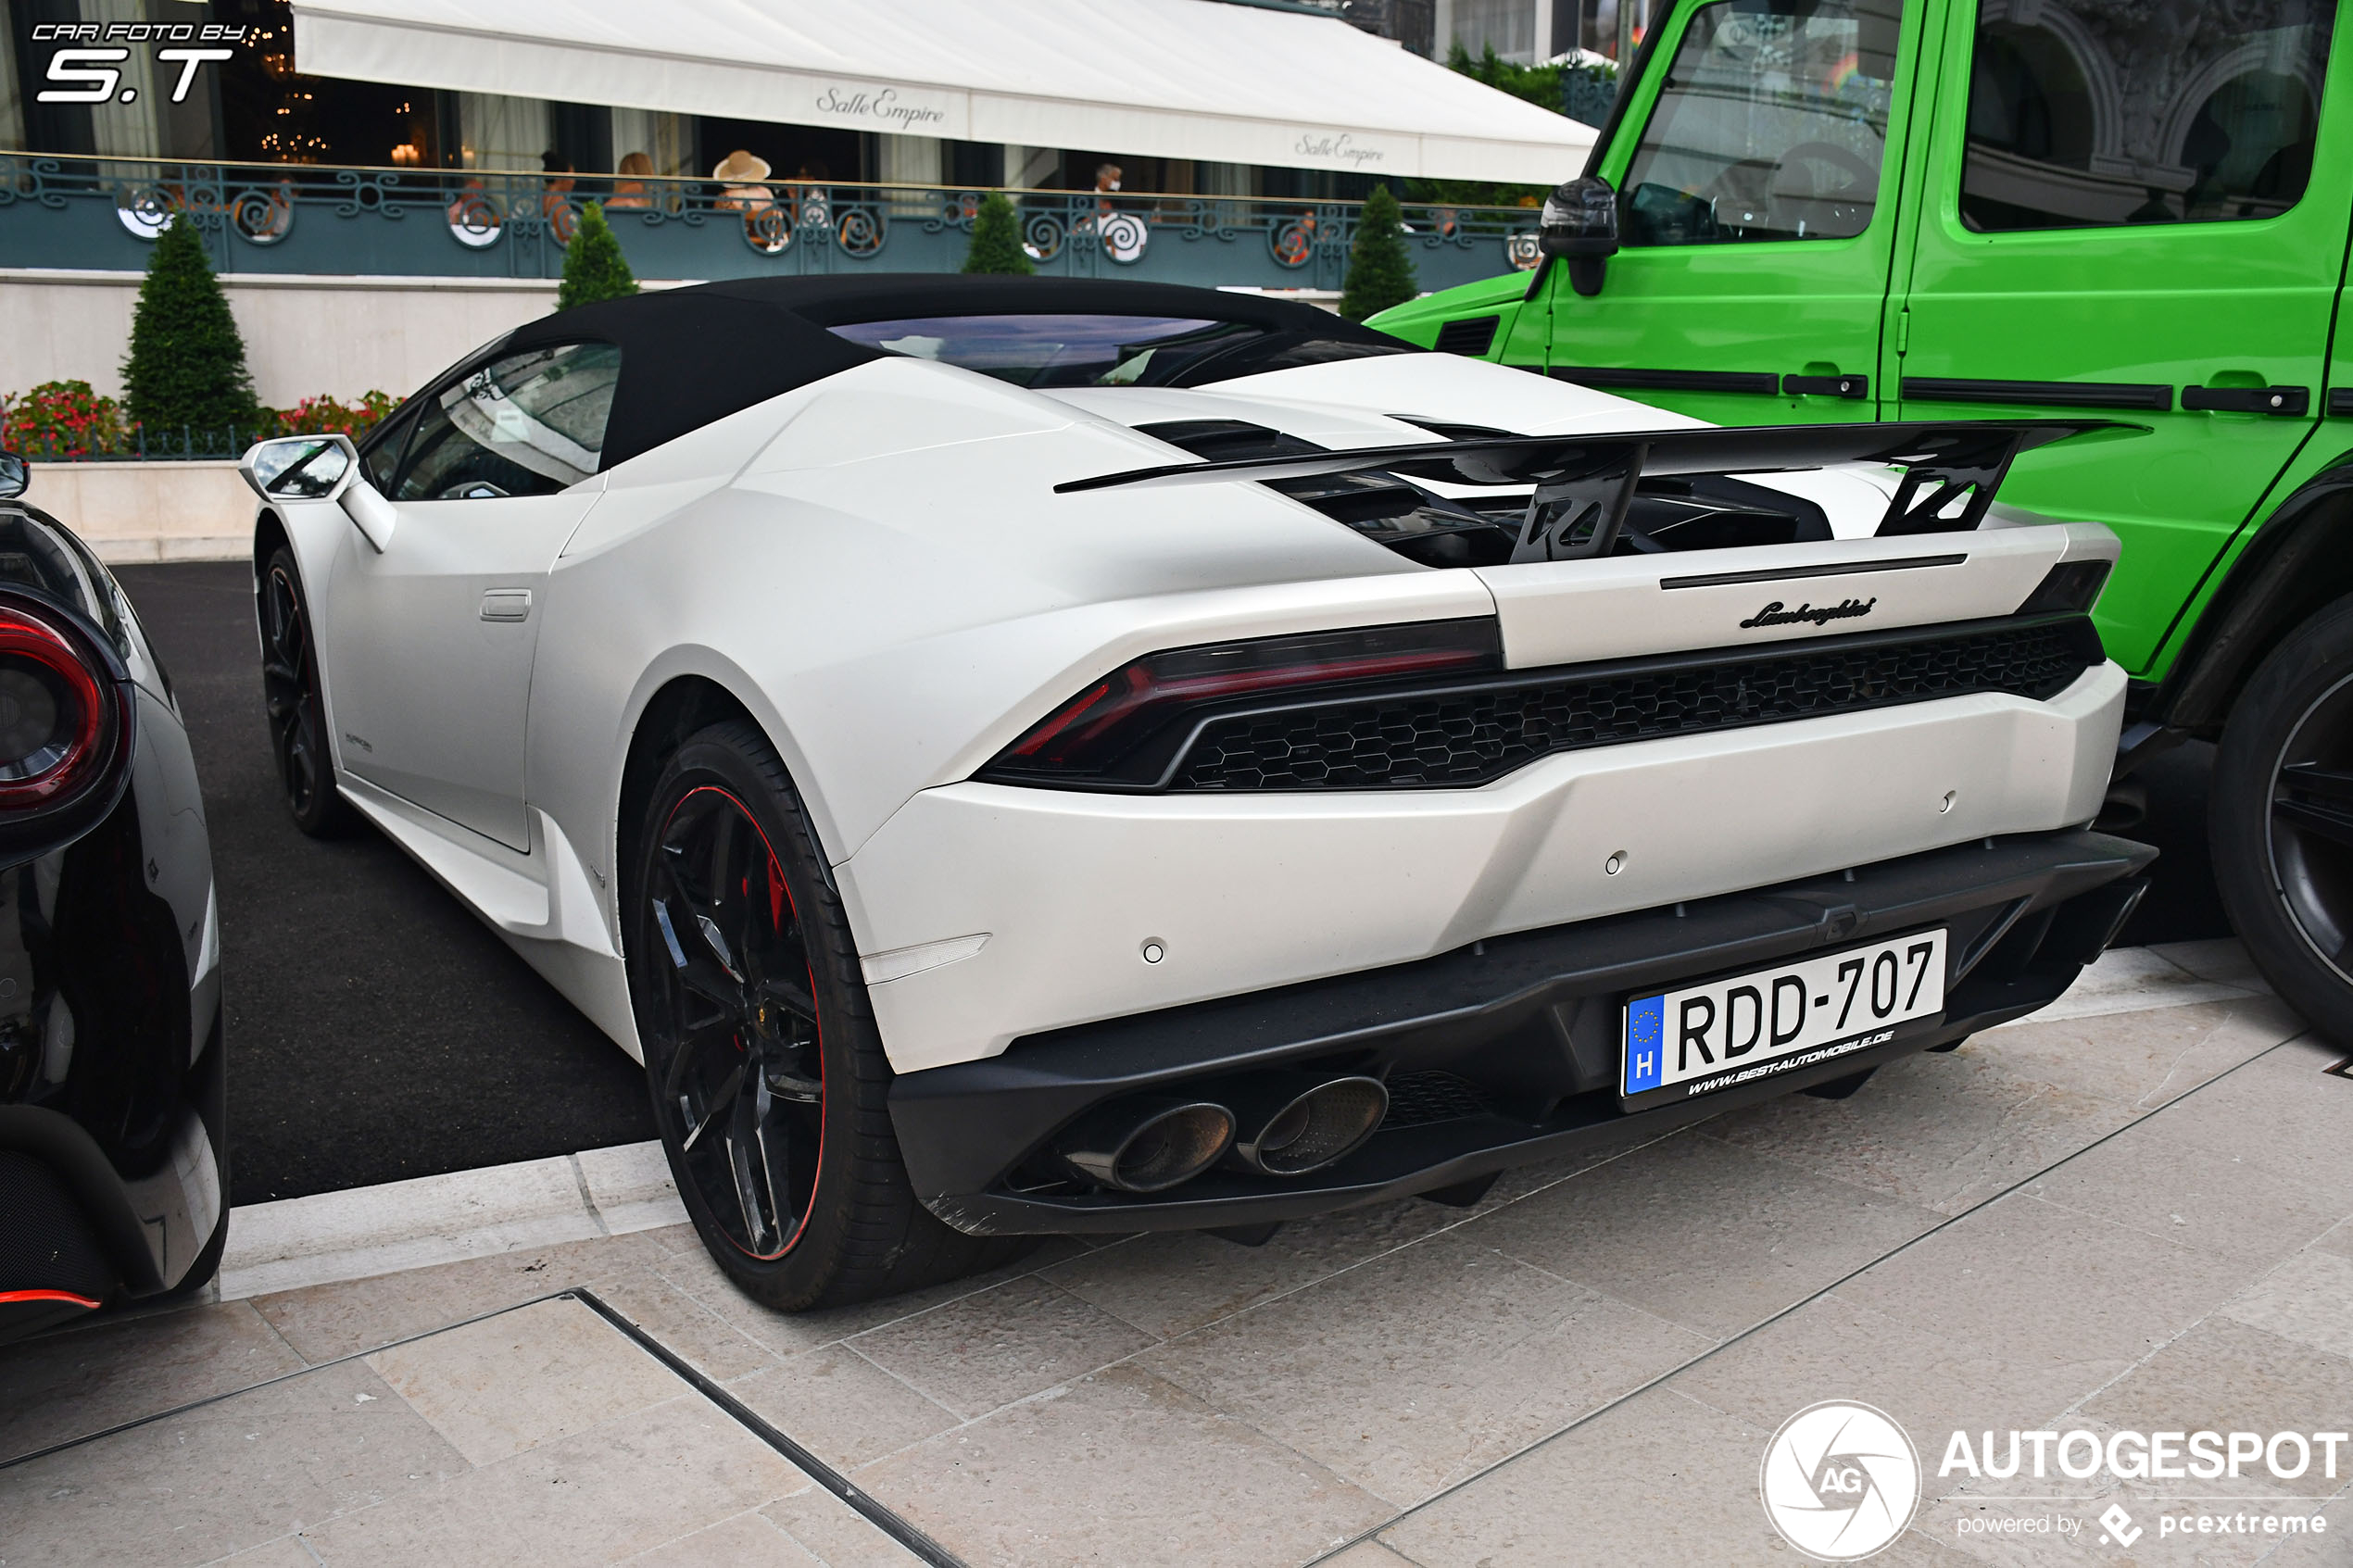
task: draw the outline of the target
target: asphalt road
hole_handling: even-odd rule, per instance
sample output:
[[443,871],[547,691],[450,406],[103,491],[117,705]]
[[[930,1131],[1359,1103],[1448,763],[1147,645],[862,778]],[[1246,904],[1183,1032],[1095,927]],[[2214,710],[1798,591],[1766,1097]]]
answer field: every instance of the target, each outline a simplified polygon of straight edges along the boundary
[[[242,1204],[552,1155],[653,1136],[642,1072],[404,854],[371,829],[332,843],[305,839],[293,826],[278,797],[263,721],[249,569],[239,562],[117,569],[174,681],[190,724],[212,837],[221,919],[230,1073],[233,1201]],[[2124,936],[2129,944],[2228,935],[2211,884],[2202,824],[2210,747],[2190,745],[2149,763],[2150,817],[2137,835],[2163,849],[2156,887]]]
[[239,562],[117,569],[172,679],[189,724],[211,834],[222,931],[233,1202],[243,1204],[536,1158],[653,1136],[643,1072],[394,845],[369,828],[341,841],[308,840],[295,829],[278,797],[263,718],[250,568]]

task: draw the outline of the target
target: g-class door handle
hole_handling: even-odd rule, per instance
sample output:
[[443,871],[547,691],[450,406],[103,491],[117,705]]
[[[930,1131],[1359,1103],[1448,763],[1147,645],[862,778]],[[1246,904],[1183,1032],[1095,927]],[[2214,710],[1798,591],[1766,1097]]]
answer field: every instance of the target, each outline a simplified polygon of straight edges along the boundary
[[2222,411],[2300,417],[2309,411],[2310,398],[2309,388],[2300,386],[2222,387],[2183,386],[2180,405],[2184,410]]
[[1793,373],[1781,377],[1781,391],[1784,395],[1806,395],[1834,396],[1853,400],[1867,398],[1869,395],[1869,378],[1862,375],[1819,375]]
[[494,588],[484,592],[480,609],[480,619],[486,621],[520,622],[527,620],[531,607],[532,596],[529,588]]

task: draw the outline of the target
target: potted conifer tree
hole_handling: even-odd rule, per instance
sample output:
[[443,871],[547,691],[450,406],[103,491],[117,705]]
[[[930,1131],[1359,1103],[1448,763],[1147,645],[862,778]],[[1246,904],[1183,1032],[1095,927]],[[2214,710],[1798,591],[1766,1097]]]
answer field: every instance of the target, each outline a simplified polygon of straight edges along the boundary
[[638,285],[599,204],[592,202],[583,206],[577,228],[567,247],[558,302],[559,310],[597,301],[632,295],[638,292]]
[[983,200],[976,214],[968,256],[961,270],[967,274],[1030,275],[1036,270],[1022,244],[1018,212],[1001,192],[992,192]]
[[183,212],[176,215],[157,237],[136,306],[128,352],[121,367],[127,410],[141,428],[144,446],[150,455],[233,452],[256,437],[266,414],[256,398],[239,331],[192,219]]
[[1360,211],[1339,312],[1349,320],[1361,320],[1382,310],[1416,298],[1418,292],[1414,265],[1406,246],[1400,206],[1386,185],[1377,185]]

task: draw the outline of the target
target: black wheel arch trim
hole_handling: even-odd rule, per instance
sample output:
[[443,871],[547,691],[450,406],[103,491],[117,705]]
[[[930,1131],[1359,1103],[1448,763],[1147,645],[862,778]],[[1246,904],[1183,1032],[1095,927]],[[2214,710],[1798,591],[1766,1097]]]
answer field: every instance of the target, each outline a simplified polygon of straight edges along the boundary
[[[2238,692],[2278,642],[2319,609],[2353,591],[2353,451],[2347,451],[2305,483],[2255,524],[2253,536],[2231,564],[2204,612],[2197,617],[2172,669],[2160,682],[2137,684],[2132,709],[2134,721],[2195,734],[2216,734]],[[2334,572],[2322,570],[2334,558],[2343,563]]]

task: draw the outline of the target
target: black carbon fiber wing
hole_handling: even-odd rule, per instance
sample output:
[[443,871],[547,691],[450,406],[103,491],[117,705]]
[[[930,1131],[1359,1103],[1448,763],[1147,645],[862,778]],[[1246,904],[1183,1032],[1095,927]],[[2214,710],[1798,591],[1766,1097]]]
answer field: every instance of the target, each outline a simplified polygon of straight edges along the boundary
[[1906,472],[1877,529],[1879,536],[1975,530],[2018,454],[2063,441],[2147,434],[2147,427],[2108,420],[1892,422],[1613,432],[1584,435],[1478,438],[1159,466],[1063,482],[1056,493],[1380,471],[1443,483],[1535,486],[1513,554],[1514,561],[1576,558],[1609,553],[1639,482],[1645,476],[1769,473],[1861,462],[1902,468]]

